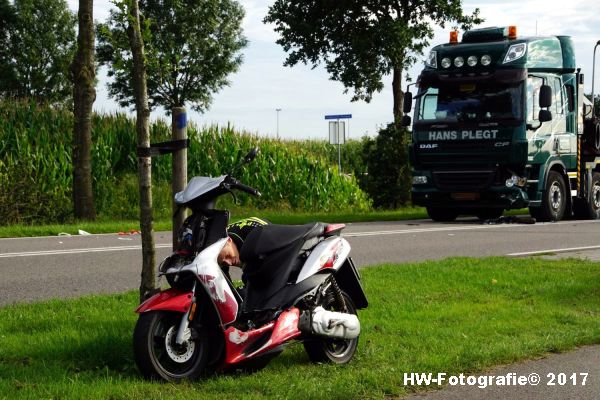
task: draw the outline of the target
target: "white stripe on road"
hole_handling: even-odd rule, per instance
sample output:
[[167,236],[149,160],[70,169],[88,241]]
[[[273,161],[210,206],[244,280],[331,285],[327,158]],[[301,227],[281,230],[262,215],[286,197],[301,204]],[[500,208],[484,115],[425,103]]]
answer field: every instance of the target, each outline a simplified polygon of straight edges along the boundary
[[600,249],[600,246],[588,246],[584,247],[578,247],[568,248],[552,249],[524,252],[507,254],[507,256],[516,257],[521,256],[541,254],[554,253],[567,252],[580,251],[589,250]]
[[[343,234],[342,237],[352,237],[375,236],[384,235],[399,234],[422,233],[434,232],[455,231],[469,230],[486,229],[493,228],[508,227],[508,225],[481,225],[477,226],[453,227],[431,228],[419,228],[399,230],[385,231],[372,231],[351,233]],[[514,225],[510,227],[517,227]],[[518,226],[524,226],[523,224]]]
[[[475,230],[501,228],[509,228],[532,227],[548,225],[573,224],[573,221],[562,221],[554,223],[522,224],[496,224],[482,225],[460,226],[450,226],[430,228],[417,228],[381,231],[371,231],[348,233],[341,235],[348,238],[356,237],[377,236],[399,234],[432,233],[439,232]],[[83,248],[24,252],[0,253],[0,258],[22,257],[52,255],[77,254],[84,253],[122,251],[141,250],[141,245],[135,245],[131,246],[120,246],[93,248]],[[580,249],[584,250],[589,248],[574,248],[573,250],[569,249],[563,249],[545,250],[521,253],[508,254],[513,256],[544,253],[545,252],[574,251]],[[157,244],[155,248],[170,248],[173,244]],[[577,221],[578,224],[587,223],[595,223],[600,221],[587,220],[589,221]],[[588,249],[600,248],[592,246]]]
[[[52,255],[78,254],[82,253],[122,251],[137,250],[141,250],[141,245],[134,245],[130,246],[119,246],[95,248],[86,248],[68,249],[54,250],[36,251],[24,252],[0,253],[0,258],[22,257]],[[386,231],[376,231],[351,233],[342,235],[345,237],[355,237],[372,236],[396,234],[422,233],[427,232],[436,232],[464,230],[483,229],[493,227],[490,225],[485,226],[446,227],[437,228],[409,229]],[[155,248],[164,248],[171,247],[173,244],[157,244]],[[500,225],[494,227],[500,227]]]
[[586,220],[582,221],[571,221],[549,222],[542,222],[534,224],[520,224],[516,223],[502,224],[489,224],[466,226],[451,226],[435,228],[419,228],[385,231],[373,231],[350,233],[344,233],[342,237],[357,237],[383,235],[398,234],[423,233],[433,232],[454,231],[475,230],[484,229],[507,228],[520,228],[546,226],[552,226],[577,223],[577,224],[600,223],[600,220]]
[[[93,252],[105,252],[120,251],[137,250],[141,250],[141,244],[136,246],[117,246],[113,247],[91,248],[70,249],[60,250],[54,250],[27,252],[5,253],[0,254],[0,258],[18,257],[37,256],[52,255],[73,254]],[[157,248],[164,248],[171,247],[173,244],[158,244],[154,246]]]

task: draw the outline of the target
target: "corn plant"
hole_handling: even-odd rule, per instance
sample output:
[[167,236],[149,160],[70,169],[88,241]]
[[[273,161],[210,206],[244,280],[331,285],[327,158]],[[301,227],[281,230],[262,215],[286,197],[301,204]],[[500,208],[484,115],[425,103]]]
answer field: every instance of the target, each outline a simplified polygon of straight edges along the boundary
[[[220,127],[213,125],[200,128],[191,123],[187,132],[191,142],[188,151],[188,175],[218,176],[227,173],[250,148],[259,146],[262,154],[240,172],[239,180],[259,189],[264,195],[260,198],[252,198],[243,194],[239,196],[240,206],[305,211],[323,211],[344,209],[363,210],[370,208],[370,201],[359,187],[353,175],[341,175],[337,169],[337,158],[332,163],[331,148],[326,142],[273,140],[238,131],[231,125]],[[21,102],[0,101],[0,220],[0,224],[20,222],[63,222],[72,218],[71,194],[72,176],[71,150],[73,117],[71,112],[25,101]],[[94,195],[98,214],[107,218],[133,218],[137,217],[136,183],[137,164],[134,120],[122,114],[94,115],[92,125],[92,168]],[[153,179],[155,183],[155,203],[159,216],[168,216],[170,212],[170,199],[171,155],[153,158]],[[151,127],[152,142],[170,140],[170,127],[163,121],[156,121]]]

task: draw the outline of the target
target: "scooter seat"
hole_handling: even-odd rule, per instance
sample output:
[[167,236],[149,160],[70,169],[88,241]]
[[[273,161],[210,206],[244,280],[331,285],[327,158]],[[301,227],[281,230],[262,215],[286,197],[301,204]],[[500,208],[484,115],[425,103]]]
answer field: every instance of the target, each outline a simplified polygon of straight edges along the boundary
[[317,222],[303,225],[281,225],[273,224],[256,227],[248,236],[241,249],[240,254],[240,258],[245,262],[257,260],[268,254],[288,246],[296,242],[300,241],[304,242],[310,239],[321,236],[324,234],[327,225],[322,223]]

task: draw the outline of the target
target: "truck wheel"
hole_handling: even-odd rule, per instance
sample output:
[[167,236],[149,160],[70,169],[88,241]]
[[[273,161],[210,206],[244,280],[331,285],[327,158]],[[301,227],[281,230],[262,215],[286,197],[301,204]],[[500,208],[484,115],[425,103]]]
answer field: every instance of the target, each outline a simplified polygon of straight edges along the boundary
[[475,213],[474,213],[479,220],[483,221],[491,219],[496,219],[503,215],[504,209],[502,208],[489,208],[487,209],[480,209],[475,211]]
[[427,207],[427,212],[429,216],[433,221],[440,222],[450,222],[455,220],[459,214],[458,210],[450,208],[434,207]]
[[579,198],[575,199],[573,210],[576,218],[581,219],[600,219],[600,173],[594,172],[592,175],[592,181],[591,190],[587,201]]
[[546,182],[545,188],[542,199],[541,206],[539,210],[539,216],[531,214],[539,221],[560,221],[563,217],[565,212],[567,201],[567,194],[565,182],[561,174],[555,171],[549,171]]
[[591,120],[584,122],[584,130],[583,135],[585,142],[587,146],[587,149],[590,154],[597,155],[600,150],[600,124]]

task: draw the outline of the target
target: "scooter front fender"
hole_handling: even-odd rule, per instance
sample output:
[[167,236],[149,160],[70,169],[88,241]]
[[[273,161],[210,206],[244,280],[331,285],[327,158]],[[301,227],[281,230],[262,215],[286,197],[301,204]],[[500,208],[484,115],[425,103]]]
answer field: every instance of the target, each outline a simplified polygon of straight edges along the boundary
[[170,311],[174,311],[184,313],[188,311],[191,305],[193,295],[192,291],[185,292],[172,288],[156,294],[145,301],[134,311],[137,313],[144,313],[144,312],[161,310]]

